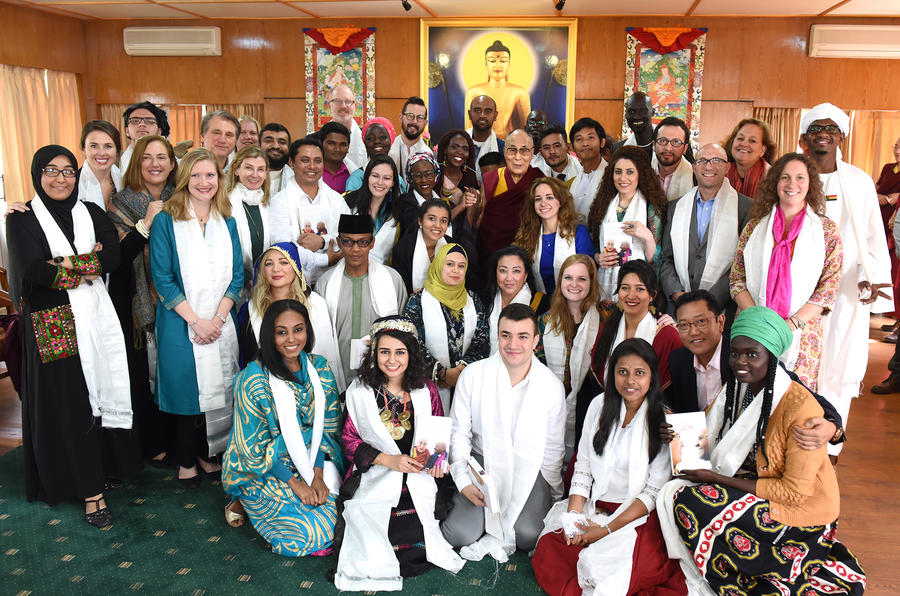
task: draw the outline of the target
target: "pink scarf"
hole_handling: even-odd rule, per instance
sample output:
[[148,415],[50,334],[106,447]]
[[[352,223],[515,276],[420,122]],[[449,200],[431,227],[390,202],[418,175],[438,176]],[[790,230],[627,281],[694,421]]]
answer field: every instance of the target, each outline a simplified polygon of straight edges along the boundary
[[766,287],[766,306],[777,312],[784,319],[791,315],[790,311],[792,291],[791,266],[791,245],[800,233],[805,217],[805,209],[796,215],[792,221],[786,238],[784,238],[785,218],[780,206],[776,204],[773,226],[773,234],[775,241],[769,265]]

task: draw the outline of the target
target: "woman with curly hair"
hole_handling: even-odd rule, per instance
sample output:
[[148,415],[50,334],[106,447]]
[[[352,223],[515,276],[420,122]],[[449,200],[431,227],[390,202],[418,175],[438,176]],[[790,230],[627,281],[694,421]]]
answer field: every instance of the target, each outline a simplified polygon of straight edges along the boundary
[[729,168],[726,175],[732,187],[739,193],[755,198],[761,181],[769,170],[776,153],[776,145],[768,125],[764,122],[755,118],[747,118],[740,121],[728,137],[722,144],[726,151],[729,163]]
[[817,390],[824,319],[834,304],[841,277],[843,252],[840,234],[836,224],[825,216],[825,199],[818,173],[812,160],[803,154],[789,153],[777,160],[763,181],[749,215],[749,220],[739,239],[730,278],[731,293],[740,311],[756,304],[766,306],[776,312],[787,322],[794,334],[794,341],[780,358],[788,369],[793,370],[810,389]]
[[563,383],[566,393],[567,419],[565,439],[566,449],[565,462],[569,461],[575,446],[576,397],[589,370],[591,361],[591,353],[601,325],[601,317],[597,306],[599,291],[596,281],[596,266],[589,255],[576,254],[567,257],[560,268],[559,283],[551,298],[550,309],[539,318],[541,337],[536,351],[538,358],[550,368]]
[[601,185],[590,209],[588,225],[597,251],[595,258],[598,265],[602,300],[616,302],[616,284],[619,268],[623,260],[619,254],[623,244],[630,244],[630,259],[644,259],[648,262],[654,262],[660,251],[664,222],[668,206],[667,199],[658,177],[644,151],[636,147],[626,145],[614,153],[601,181]]
[[437,465],[425,471],[423,464],[412,456],[416,431],[430,422],[431,417],[444,415],[439,393],[429,374],[419,344],[415,324],[405,316],[379,318],[371,325],[371,349],[365,354],[358,376],[346,392],[347,416],[342,436],[344,450],[353,470],[341,493],[344,503],[345,532],[339,555],[335,584],[339,590],[402,590],[402,578],[419,575],[436,565],[455,573],[464,564],[443,537],[434,514],[438,489],[435,479],[444,477],[444,469]]
[[521,224],[513,243],[531,253],[533,258],[532,266],[537,291],[547,294],[553,294],[562,263],[573,254],[593,255],[595,251],[587,227],[576,223],[577,214],[572,196],[563,181],[548,176],[535,181],[529,192],[530,203],[534,207],[522,209]]

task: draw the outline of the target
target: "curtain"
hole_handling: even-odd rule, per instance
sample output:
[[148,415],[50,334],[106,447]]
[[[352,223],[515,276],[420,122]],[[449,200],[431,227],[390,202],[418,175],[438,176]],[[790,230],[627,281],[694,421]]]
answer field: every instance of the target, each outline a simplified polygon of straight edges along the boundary
[[130,140],[126,137],[126,129],[123,115],[125,111],[130,104],[98,104],[99,118],[109,122],[119,130],[123,151],[130,144]]
[[9,202],[30,200],[33,195],[30,172],[31,158],[37,149],[49,143],[51,137],[48,119],[37,116],[48,112],[48,104],[43,70],[4,65],[0,65],[0,104],[3,108],[0,112],[0,138],[4,159],[4,181],[6,197]]
[[801,109],[797,108],[754,107],[752,113],[753,117],[767,123],[776,143],[776,152],[773,161],[786,153],[796,151],[800,133]]
[[261,127],[265,124],[263,117],[263,104],[206,104],[206,113],[219,110],[224,110],[229,112],[239,119],[245,115],[249,115],[258,121]]
[[183,141],[189,140],[193,141],[193,148],[200,147],[200,128],[202,117],[202,105],[170,105],[165,107],[168,113],[170,128],[170,139],[173,145]]
[[885,163],[895,163],[893,152],[893,144],[900,136],[900,112],[890,111],[852,110],[851,115],[851,132],[848,140],[844,145],[849,145],[847,161],[860,168],[877,180]]
[[82,119],[76,74],[47,70],[48,112],[50,130],[54,133],[55,143],[69,148],[78,156],[80,148],[80,138],[82,127]]

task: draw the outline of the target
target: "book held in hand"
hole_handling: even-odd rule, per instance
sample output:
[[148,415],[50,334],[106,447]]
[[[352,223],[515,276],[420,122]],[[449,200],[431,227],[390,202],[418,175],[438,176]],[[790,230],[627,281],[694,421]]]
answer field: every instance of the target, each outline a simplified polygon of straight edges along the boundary
[[675,436],[669,445],[671,457],[673,475],[680,475],[683,470],[702,469],[711,469],[708,435],[705,412],[694,412],[674,414],[666,414],[666,420],[672,427]]
[[493,482],[479,462],[473,457],[469,457],[466,461],[469,475],[475,487],[479,489],[484,498],[486,509],[493,514],[501,514],[497,490]]
[[449,469],[448,451],[449,447],[452,421],[449,417],[432,416],[424,417],[417,421],[412,456],[423,468],[422,472],[427,472],[436,467],[446,473]]

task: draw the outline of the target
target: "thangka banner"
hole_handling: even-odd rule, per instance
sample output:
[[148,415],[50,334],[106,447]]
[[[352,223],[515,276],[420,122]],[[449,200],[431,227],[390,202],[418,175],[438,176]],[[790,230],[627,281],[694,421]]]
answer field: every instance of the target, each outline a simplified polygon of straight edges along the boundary
[[[698,136],[699,130],[706,34],[706,28],[627,28],[626,33],[626,71],[624,95],[626,99],[636,91],[642,91],[650,97],[655,108],[654,125],[667,116],[678,117],[685,121],[690,129],[693,139]],[[625,121],[623,109],[622,134],[626,137],[630,132]]]
[[347,27],[333,28],[304,29],[305,39],[306,115],[307,133],[314,132],[331,119],[331,111],[327,103],[333,88],[341,84],[347,84],[357,98],[355,118],[361,124],[375,116],[375,89],[374,38],[375,28],[364,28]]

